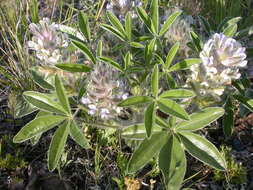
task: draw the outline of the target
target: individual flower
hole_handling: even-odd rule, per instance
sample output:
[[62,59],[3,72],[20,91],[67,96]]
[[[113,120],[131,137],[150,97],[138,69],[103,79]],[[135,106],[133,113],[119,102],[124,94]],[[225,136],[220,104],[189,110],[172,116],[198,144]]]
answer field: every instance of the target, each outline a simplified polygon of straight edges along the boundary
[[38,24],[31,23],[29,26],[30,30],[33,35],[32,40],[28,42],[28,47],[36,51],[36,55],[39,60],[42,61],[42,64],[48,65],[57,63],[60,60],[61,56],[61,49],[67,47],[68,43],[67,42],[64,38],[63,34],[57,31],[57,25],[54,23],[50,23],[50,20],[47,18],[43,18],[43,20],[40,20]]
[[123,20],[126,14],[129,10],[133,18],[136,18],[137,16],[135,12],[134,10],[133,12],[134,7],[143,5],[142,4],[142,2],[138,0],[110,0],[112,1],[108,3],[106,7],[107,10],[112,11],[115,15],[119,17],[120,20]]
[[87,91],[86,95],[82,97],[81,102],[86,105],[87,105],[88,109],[88,114],[100,117],[102,119],[110,119],[114,118],[121,113],[122,109],[116,105],[122,100],[127,98],[127,94],[124,91],[124,83],[117,80],[117,72],[107,65],[106,64],[98,63],[93,70],[90,75],[90,81],[87,87]]
[[192,73],[189,81],[200,83],[201,94],[213,93],[219,96],[224,92],[225,87],[231,84],[232,80],[240,78],[239,68],[245,67],[247,64],[245,49],[239,42],[232,38],[227,37],[223,34],[215,33],[204,45],[202,52],[200,53],[200,57],[202,60],[202,64],[198,65],[193,65],[191,68]]

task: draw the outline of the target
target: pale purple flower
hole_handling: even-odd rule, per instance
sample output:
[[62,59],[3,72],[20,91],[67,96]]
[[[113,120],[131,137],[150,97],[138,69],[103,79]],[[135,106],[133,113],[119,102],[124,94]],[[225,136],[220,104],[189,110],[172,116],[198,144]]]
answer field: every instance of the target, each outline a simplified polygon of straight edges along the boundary
[[122,112],[122,108],[117,106],[120,101],[127,97],[127,94],[124,92],[122,84],[125,84],[117,80],[118,73],[108,65],[100,63],[96,63],[94,70],[91,73],[89,77],[90,81],[87,87],[87,93],[81,98],[81,102],[87,106],[89,111],[87,112],[91,115],[94,115],[99,117],[102,119],[106,120],[114,118]]
[[61,49],[66,47],[69,45],[68,44],[63,34],[57,31],[58,26],[54,23],[51,23],[49,19],[48,18],[44,18],[38,22],[40,23],[38,24],[31,23],[29,26],[30,30],[33,35],[32,40],[28,42],[28,47],[36,51],[36,57],[43,62],[42,63],[42,64],[46,64],[48,65],[57,63],[60,59],[62,55],[61,54]]

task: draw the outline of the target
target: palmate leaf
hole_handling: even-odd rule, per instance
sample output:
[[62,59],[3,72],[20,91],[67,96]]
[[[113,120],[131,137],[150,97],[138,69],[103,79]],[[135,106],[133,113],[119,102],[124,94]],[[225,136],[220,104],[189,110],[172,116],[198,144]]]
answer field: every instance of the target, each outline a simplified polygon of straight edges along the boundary
[[178,42],[173,45],[168,53],[167,58],[166,56],[165,69],[168,69],[172,62],[176,54],[177,53],[180,46],[180,43]]
[[152,20],[151,20],[145,10],[141,7],[137,7],[136,9],[138,17],[142,20],[147,27],[151,33],[156,34],[156,30]]
[[223,131],[226,137],[230,137],[231,136],[233,132],[234,122],[234,107],[231,99],[230,96],[227,100],[224,109],[225,107],[225,113],[223,117],[223,123],[222,121],[223,127]]
[[91,147],[90,146],[88,142],[88,141],[84,135],[83,131],[76,125],[75,121],[72,121],[70,127],[70,135],[73,140],[83,148],[87,149]]
[[171,25],[172,25],[179,15],[181,15],[182,11],[178,11],[174,13],[168,17],[168,18],[163,25],[159,33],[159,36],[162,36],[167,32]]
[[79,72],[89,72],[93,69],[85,65],[81,64],[65,63],[62,64],[55,64],[56,67],[65,71],[72,72],[72,73]]
[[201,23],[205,31],[208,35],[212,35],[211,34],[212,29],[210,24],[209,23],[206,19],[206,18],[202,16],[198,16],[200,21],[201,21]]
[[178,131],[195,131],[200,129],[203,128],[219,118],[224,114],[224,110],[223,108],[215,107],[210,107],[197,112],[190,115],[190,120],[188,121],[184,121],[179,123],[175,128]]
[[154,53],[155,43],[156,45],[156,39],[153,39],[146,45],[144,54],[146,63],[149,64],[150,64]]
[[221,154],[213,144],[206,139],[198,135],[191,132],[185,132],[180,132],[180,138],[184,146],[189,153],[194,157],[208,165],[219,170],[225,170],[226,168],[226,164],[225,160]]
[[[146,128],[144,123],[139,123],[141,124],[134,124],[127,127],[122,130],[122,137],[127,138],[125,139],[138,140],[143,140],[147,137]],[[161,132],[162,130],[161,126],[160,128],[157,124],[155,124],[152,129],[153,133]]]
[[203,47],[203,43],[201,39],[200,40],[200,36],[195,33],[194,31],[190,31],[190,35],[194,45],[197,52],[201,52]]
[[173,90],[169,90],[162,93],[159,97],[160,98],[164,98],[177,99],[190,98],[195,96],[195,93],[193,91],[184,89],[171,89]]
[[121,107],[136,105],[143,104],[145,104],[153,101],[153,98],[146,96],[132,96],[134,97],[130,97],[125,100],[122,101],[117,105]]
[[125,41],[126,40],[125,36],[121,34],[122,33],[115,28],[114,27],[107,24],[101,24],[100,27],[109,32],[110,32],[119,38],[120,40]]
[[158,34],[159,28],[159,9],[158,11],[159,7],[158,4],[158,0],[152,0],[151,5],[151,9],[150,7],[151,11],[151,16],[154,27],[156,33]]
[[44,79],[39,73],[34,70],[31,70],[32,80],[33,78],[34,82],[42,88],[48,90],[54,90],[54,87],[49,83],[45,80]]
[[151,85],[153,96],[157,97],[158,96],[159,84],[159,70],[158,65],[157,63],[154,67],[154,68],[151,79]]
[[100,39],[97,46],[96,55],[98,57],[102,56],[103,50],[103,41],[101,40]]
[[[42,133],[40,133],[36,135],[30,139],[30,141],[33,147],[35,145],[39,142],[39,140],[42,135]],[[40,111],[39,111],[36,116],[36,118],[43,116],[51,115],[51,113],[50,112]]]
[[121,36],[125,36],[126,37],[127,35],[125,30],[123,26],[119,20],[111,11],[107,11],[107,13],[106,13],[108,18],[110,22],[121,34]]
[[146,165],[160,150],[167,141],[168,137],[168,135],[165,131],[161,131],[163,132],[154,133],[149,139],[147,138],[142,141],[142,142],[133,154],[128,164],[128,173],[133,173],[135,172]]
[[179,62],[174,65],[170,67],[168,71],[170,72],[175,71],[188,69],[191,66],[195,64],[199,64],[203,61],[201,59],[197,58],[189,58],[184,60],[180,62]]
[[233,97],[241,103],[241,104],[252,112],[253,112],[253,99],[251,99],[241,95],[233,95]]
[[65,89],[59,77],[58,76],[57,74],[55,77],[55,87],[57,95],[58,98],[62,106],[65,110],[67,112],[71,115],[71,111],[68,98],[66,94]]
[[161,98],[158,101],[158,106],[162,112],[169,114],[171,114],[171,115],[185,120],[189,120],[189,116],[186,111],[182,108],[175,102],[169,99]]
[[88,47],[82,42],[76,40],[72,40],[73,45],[79,49],[91,60],[93,64],[96,64],[96,60],[94,56]]
[[91,40],[91,36],[89,24],[87,15],[82,12],[79,12],[78,17],[79,27],[81,31],[87,40],[89,41]]
[[110,58],[108,57],[102,56],[98,58],[99,60],[114,67],[116,69],[120,71],[123,71],[122,67],[116,62]]
[[126,16],[125,27],[126,34],[127,36],[129,41],[131,41],[132,37],[132,19],[131,14],[129,11]]
[[155,125],[156,115],[156,103],[154,102],[150,104],[147,108],[145,112],[145,116],[144,118],[146,131],[147,137],[150,137],[152,133],[153,126]]
[[32,138],[33,137],[37,135],[47,131],[50,129],[51,129],[66,119],[67,118],[63,116],[53,115],[44,115],[46,116],[41,116],[37,118],[36,118],[27,124],[17,133],[13,139],[13,142],[16,143],[20,143]]
[[177,137],[171,135],[166,144],[164,145],[159,154],[159,167],[161,170],[163,174],[166,187],[167,190],[176,190],[180,189],[180,187],[183,181],[185,175],[186,169],[186,159],[185,155],[184,150],[180,142],[177,138]]
[[232,37],[236,34],[238,27],[238,25],[237,24],[233,24],[228,26],[224,29],[223,34],[224,32],[224,36],[225,35],[228,37]]
[[51,99],[50,95],[43,94],[38,92],[31,91],[27,91],[23,93],[24,98],[30,103],[36,107],[42,110],[46,111],[60,114],[64,114],[64,116],[67,112],[64,109],[60,104],[56,102]]
[[69,132],[69,127],[70,123],[69,121],[65,121],[62,125],[59,126],[54,135],[50,144],[48,152],[48,165],[49,171],[53,171],[57,166],[62,154],[64,150],[64,147],[66,143]]

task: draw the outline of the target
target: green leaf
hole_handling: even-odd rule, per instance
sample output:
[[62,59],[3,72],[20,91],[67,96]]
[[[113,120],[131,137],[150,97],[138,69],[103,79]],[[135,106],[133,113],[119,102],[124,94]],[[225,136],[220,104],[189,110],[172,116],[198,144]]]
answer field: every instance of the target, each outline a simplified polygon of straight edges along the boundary
[[209,23],[205,18],[206,17],[200,16],[198,16],[203,26],[203,27],[209,36],[210,34],[211,36],[211,31],[212,31],[211,27]]
[[154,133],[150,138],[150,139],[147,138],[143,140],[143,141],[133,154],[128,164],[128,173],[133,173],[140,169],[148,163],[160,150],[166,142],[168,138],[168,134],[166,132],[162,131],[163,132]]
[[178,42],[173,45],[168,53],[167,58],[166,56],[165,69],[168,69],[172,62],[175,57],[176,53],[177,53],[180,46],[180,43]]
[[76,125],[75,121],[72,121],[70,127],[70,135],[73,140],[83,148],[86,149],[90,148],[90,146],[88,142],[88,141],[84,135],[83,131]]
[[[20,118],[21,118],[34,112],[38,110],[38,108],[33,106],[33,105],[26,101],[22,95],[9,94],[8,99],[8,100],[11,104],[9,105],[11,106],[10,109],[15,119]],[[11,103],[12,102],[14,103]]]
[[193,131],[198,130],[206,126],[207,126],[219,118],[224,114],[224,110],[223,108],[215,107],[210,107],[197,112],[190,115],[190,120],[188,121],[184,121],[179,123],[175,128],[178,131]]
[[97,48],[96,56],[98,57],[102,56],[103,50],[103,41],[101,40],[99,40]]
[[154,67],[154,68],[151,79],[151,84],[153,96],[157,97],[158,96],[159,84],[159,70],[158,65],[157,63]]
[[171,136],[167,142],[163,147],[160,152],[159,157],[159,167],[163,173],[165,185],[167,190],[179,190],[183,181],[185,175],[186,169],[186,159],[183,147],[179,141],[176,136]]
[[130,42],[130,46],[136,48],[145,48],[145,46],[140,43],[136,42]]
[[42,133],[41,133],[39,134],[38,134],[34,136],[30,139],[30,141],[33,147],[34,146],[39,142],[39,141],[42,135]]
[[31,91],[27,91],[23,93],[24,98],[30,103],[36,107],[42,110],[50,112],[62,114],[66,114],[67,113],[62,106],[58,103],[52,100],[50,96],[48,95],[37,92]]
[[91,39],[91,36],[89,24],[87,15],[82,12],[79,12],[78,16],[79,26],[80,29],[83,34],[88,41],[92,40]]
[[94,56],[87,46],[82,42],[76,40],[72,40],[72,42],[74,45],[76,47],[80,49],[93,63],[94,64],[96,64],[96,60]]
[[236,18],[232,18],[227,21],[226,24],[230,25],[235,24],[237,24],[241,19],[242,21],[242,17],[234,17]]
[[53,171],[57,166],[64,150],[64,147],[66,143],[69,132],[69,127],[70,123],[69,122],[65,122],[60,126],[59,126],[54,135],[50,144],[48,152],[48,167],[49,171]]
[[197,52],[201,52],[203,47],[203,43],[199,36],[193,31],[190,31],[190,35],[194,45]]
[[147,108],[145,112],[145,116],[144,118],[146,131],[147,137],[150,137],[152,133],[153,126],[155,125],[156,115],[156,103],[154,102],[150,104]]
[[225,135],[227,138],[231,136],[233,132],[234,122],[234,111],[232,107],[233,107],[231,101],[232,100],[228,100],[226,103],[225,107],[225,111],[226,111],[224,116],[223,119],[223,131]]
[[121,107],[136,105],[143,104],[145,104],[153,101],[153,98],[146,96],[132,96],[134,97],[130,97],[125,100],[122,101],[117,105]]
[[[127,127],[122,130],[122,137],[127,139],[136,140],[142,140],[146,138],[147,136],[145,124],[141,123],[139,124],[137,124],[131,125]],[[152,129],[153,133],[153,134],[158,132],[162,131],[162,128],[155,124]]]
[[156,121],[155,121],[157,125],[158,125],[164,128],[168,128],[169,124],[163,119],[158,116],[156,116]]
[[152,21],[154,25],[155,31],[157,34],[159,31],[159,9],[158,11],[159,7],[158,4],[158,0],[152,0],[150,9],[151,11],[151,15]]
[[177,88],[177,84],[175,80],[171,75],[170,73],[165,73],[166,79],[168,80],[166,80],[168,84],[169,88],[173,89]]
[[234,18],[228,17],[223,20],[222,21],[219,25],[218,27],[218,31],[223,32],[226,25],[227,26],[228,26],[236,24],[241,20],[241,17],[236,17]]
[[110,22],[121,34],[121,36],[127,36],[125,31],[124,28],[121,23],[118,19],[111,11],[107,11],[107,16]]
[[181,99],[188,98],[196,96],[196,95],[193,91],[184,89],[171,89],[173,90],[169,90],[162,93],[159,97],[160,98],[164,98],[177,99]]
[[71,115],[71,111],[68,98],[66,94],[65,89],[59,77],[57,76],[59,75],[55,75],[55,87],[57,95],[58,98],[62,106],[65,110],[67,112]]
[[39,85],[41,88],[49,90],[54,90],[54,87],[49,83],[45,80],[44,79],[44,78],[35,71],[33,70],[31,70],[32,79],[33,79],[35,83]]
[[167,32],[171,25],[172,25],[179,15],[181,15],[182,11],[176,11],[176,12],[169,16],[163,25],[159,33],[159,36],[162,36]]
[[128,12],[126,16],[125,24],[125,28],[126,34],[128,38],[129,41],[131,41],[132,37],[132,17],[130,12]]
[[120,71],[123,71],[122,67],[116,62],[110,58],[103,56],[102,56],[98,58],[99,60],[114,67],[116,69]]
[[56,67],[65,71],[72,72],[72,73],[77,72],[89,72],[93,69],[85,65],[81,64],[67,63],[63,63],[65,64],[55,64]]
[[233,24],[228,26],[224,29],[223,34],[228,37],[233,37],[236,33],[238,28],[237,24]]
[[180,62],[175,64],[176,65],[171,66],[168,71],[170,72],[175,71],[188,69],[191,66],[195,64],[199,64],[203,61],[201,59],[195,58],[190,58],[186,59]]
[[78,30],[74,28],[64,25],[60,24],[58,24],[58,27],[59,31],[60,31],[69,35],[70,39],[77,39],[83,41],[85,41],[85,39],[82,34],[83,33],[78,32]]
[[185,120],[189,120],[189,116],[186,111],[182,108],[175,102],[169,99],[166,99],[162,98],[158,100],[158,105],[162,112],[169,114],[171,114],[171,115]]
[[154,53],[155,43],[156,45],[156,40],[155,38],[153,39],[146,45],[144,55],[145,53],[145,58],[146,64],[150,64]]
[[226,168],[226,163],[222,155],[221,154],[213,144],[204,138],[198,135],[191,132],[180,132],[180,138],[187,151],[194,157],[208,165],[219,170],[225,170]]
[[148,16],[145,10],[141,7],[137,7],[136,9],[138,17],[142,20],[147,27],[151,33],[156,34],[156,31],[154,25],[152,21]]
[[129,66],[131,65],[131,61],[132,57],[131,53],[128,51],[125,56],[124,59],[124,70],[126,71]]
[[36,118],[27,124],[17,133],[13,139],[13,142],[16,143],[20,143],[32,138],[33,137],[46,131],[52,128],[66,119],[66,117],[54,115],[47,115],[43,116]]
[[120,40],[125,41],[125,36],[120,33],[120,31],[119,31],[115,28],[107,24],[103,24],[99,25],[105,30],[110,32],[119,38]]
[[233,97],[241,103],[241,104],[252,112],[253,112],[253,99],[248,98],[241,95],[233,95]]

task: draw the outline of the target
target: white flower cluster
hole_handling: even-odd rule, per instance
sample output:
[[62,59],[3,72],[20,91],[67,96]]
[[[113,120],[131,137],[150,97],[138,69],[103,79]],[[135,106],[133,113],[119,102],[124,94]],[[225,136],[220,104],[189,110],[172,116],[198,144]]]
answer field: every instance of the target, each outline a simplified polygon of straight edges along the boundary
[[192,73],[190,79],[191,82],[198,82],[200,85],[201,93],[204,94],[209,93],[213,93],[219,96],[221,96],[226,86],[231,84],[232,80],[240,78],[239,68],[247,66],[246,54],[245,53],[245,48],[241,46],[241,44],[233,38],[227,37],[223,34],[215,33],[205,44],[201,53],[200,52],[200,57],[203,62],[199,65],[193,65],[191,68]]
[[61,56],[61,49],[66,47],[69,45],[68,44],[63,35],[63,34],[57,31],[58,26],[54,23],[50,23],[50,22],[49,18],[43,18],[43,20],[40,20],[38,24],[31,23],[29,26],[30,30],[33,35],[32,39],[33,40],[28,42],[28,47],[36,51],[36,55],[39,60],[43,62],[41,63],[44,64],[48,65],[57,63],[60,60]]
[[127,98],[128,94],[124,93],[123,86],[119,81],[115,81],[116,75],[117,75],[116,71],[112,70],[108,65],[99,63],[95,65],[94,71],[91,72],[90,77],[90,81],[88,85],[87,90],[86,96],[82,97],[81,102],[86,105],[87,105],[88,109],[88,114],[98,116],[103,119],[111,119],[120,114],[123,108],[116,106],[120,101]]
[[142,4],[143,3],[139,0],[112,0],[111,2],[107,4],[106,8],[108,11],[112,11],[115,15],[119,17],[120,20],[123,20],[125,16],[125,14],[129,11],[131,11],[132,18],[136,18],[137,17],[137,13],[136,15],[135,11],[132,11],[134,7],[141,6]]

